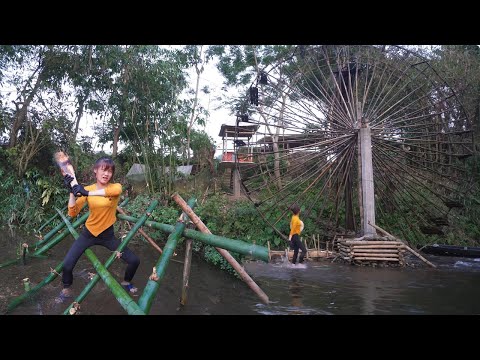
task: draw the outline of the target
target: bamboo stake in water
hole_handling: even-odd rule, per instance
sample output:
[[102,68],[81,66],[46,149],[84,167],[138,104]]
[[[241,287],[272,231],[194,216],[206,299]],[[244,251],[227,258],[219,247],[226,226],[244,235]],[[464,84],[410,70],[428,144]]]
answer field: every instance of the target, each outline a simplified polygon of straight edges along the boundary
[[180,303],[183,307],[186,303],[186,301],[188,289],[189,278],[191,266],[192,252],[192,239],[187,239],[186,242],[185,260],[184,264],[183,275],[183,280],[182,293],[180,301]]
[[[164,247],[163,252],[155,266],[155,275],[150,278],[143,292],[138,301],[139,306],[145,313],[149,313],[153,300],[159,288],[159,283],[163,278],[170,259],[173,254],[179,239],[184,231],[186,226],[186,215],[181,215],[179,220],[175,226],[174,231],[170,234]],[[193,198],[188,201],[193,207],[196,203],[196,200]],[[183,220],[181,220],[183,216]]]

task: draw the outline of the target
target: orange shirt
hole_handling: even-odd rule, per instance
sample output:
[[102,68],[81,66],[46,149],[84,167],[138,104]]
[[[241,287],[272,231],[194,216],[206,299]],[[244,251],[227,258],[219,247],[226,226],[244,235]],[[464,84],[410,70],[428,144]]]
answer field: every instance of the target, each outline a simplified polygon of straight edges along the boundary
[[[97,236],[116,222],[116,211],[122,190],[122,185],[119,183],[109,183],[105,189],[105,196],[82,196],[76,199],[76,203],[74,206],[68,207],[68,215],[72,217],[76,217],[87,200],[90,214],[85,224],[86,228],[95,236]],[[96,183],[85,187],[87,191],[97,190]]]
[[299,215],[292,215],[290,226],[290,236],[292,236],[295,234],[299,234],[300,236],[301,230],[301,221],[299,217]]

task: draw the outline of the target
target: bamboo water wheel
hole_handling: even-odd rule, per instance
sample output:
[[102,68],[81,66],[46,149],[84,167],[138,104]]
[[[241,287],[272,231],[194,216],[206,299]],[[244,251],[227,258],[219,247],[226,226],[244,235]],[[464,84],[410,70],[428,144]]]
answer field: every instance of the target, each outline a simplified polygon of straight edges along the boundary
[[[259,76],[251,86],[248,122],[259,125],[253,165],[239,168],[244,193],[253,203],[264,220],[284,239],[289,232],[289,207],[295,203],[299,204],[306,227],[322,228],[332,233],[339,229],[361,236],[376,229],[365,224],[372,219],[369,207],[373,207],[373,223],[377,222],[386,228],[396,227],[397,235],[407,239],[436,231],[440,225],[448,224],[447,216],[451,208],[460,206],[471,184],[468,168],[470,158],[473,154],[473,138],[472,125],[454,91],[425,58],[405,48],[397,46],[324,46],[299,46],[291,53],[261,71]],[[360,150],[370,152],[371,179],[365,174],[365,163]],[[362,128],[368,128],[367,143],[361,141]],[[371,189],[365,192],[365,186]]]

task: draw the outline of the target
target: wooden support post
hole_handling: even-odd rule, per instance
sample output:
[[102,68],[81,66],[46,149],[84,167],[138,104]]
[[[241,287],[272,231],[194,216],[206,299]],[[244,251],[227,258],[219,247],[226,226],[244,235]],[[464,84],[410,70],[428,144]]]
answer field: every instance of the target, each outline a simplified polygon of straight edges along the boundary
[[240,176],[239,171],[235,166],[233,169],[232,167],[233,175],[233,197],[236,199],[240,197]]
[[359,132],[360,141],[361,161],[362,202],[363,206],[363,221],[362,225],[363,235],[368,237],[375,235],[375,230],[373,226],[375,223],[375,204],[374,193],[373,170],[371,140],[371,131],[367,119],[363,119]]
[[181,306],[184,306],[186,303],[186,301],[188,289],[189,278],[191,266],[192,252],[192,239],[186,239],[186,244],[185,259],[183,273],[183,280],[182,293],[180,301]]

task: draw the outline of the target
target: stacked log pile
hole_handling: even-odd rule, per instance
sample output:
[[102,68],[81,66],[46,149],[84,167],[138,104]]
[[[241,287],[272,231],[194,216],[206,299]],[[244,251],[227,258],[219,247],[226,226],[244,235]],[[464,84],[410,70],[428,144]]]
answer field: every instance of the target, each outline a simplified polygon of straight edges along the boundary
[[370,265],[374,263],[388,262],[390,264],[397,264],[403,266],[405,265],[404,255],[405,251],[404,245],[401,241],[389,240],[380,237],[371,240],[349,239],[339,238],[337,241],[338,251],[339,257],[348,262],[352,263]]

